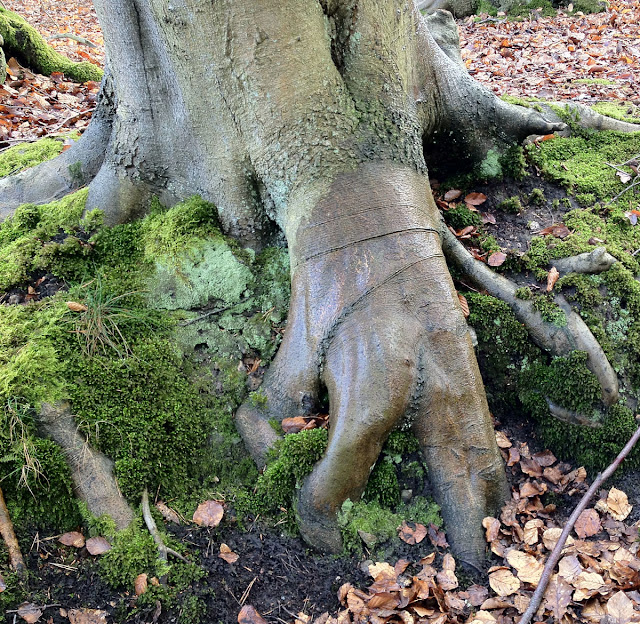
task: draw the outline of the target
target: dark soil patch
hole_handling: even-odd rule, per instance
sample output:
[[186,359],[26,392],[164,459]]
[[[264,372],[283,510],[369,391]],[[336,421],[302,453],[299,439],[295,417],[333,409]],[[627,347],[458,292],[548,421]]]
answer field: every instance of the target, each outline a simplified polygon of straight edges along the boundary
[[49,273],[42,271],[38,271],[30,275],[27,282],[0,294],[0,304],[17,305],[24,305],[33,301],[39,301],[45,298],[50,297],[62,290],[64,291],[68,290],[68,286],[64,281]]

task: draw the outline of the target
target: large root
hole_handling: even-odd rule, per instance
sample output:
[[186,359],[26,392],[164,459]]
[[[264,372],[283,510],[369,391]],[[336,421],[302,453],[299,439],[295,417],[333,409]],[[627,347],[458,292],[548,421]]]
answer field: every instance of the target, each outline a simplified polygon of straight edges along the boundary
[[[611,406],[619,397],[617,376],[600,345],[579,315],[575,313],[563,297],[558,295],[554,298],[564,312],[567,320],[566,326],[560,327],[545,321],[530,301],[516,298],[516,285],[506,278],[494,272],[485,264],[475,259],[447,228],[442,226],[443,249],[449,261],[456,265],[475,285],[508,304],[516,316],[527,328],[533,341],[542,348],[555,355],[566,355],[575,350],[585,351],[588,355],[587,367],[598,379],[602,393],[602,401],[605,406]],[[578,415],[549,403],[550,410],[557,418],[594,426],[598,424],[590,415]]]
[[452,545],[460,559],[478,567],[485,553],[481,525],[483,517],[499,508],[507,492],[504,473],[469,333],[444,261],[436,227],[440,215],[426,190],[426,177],[392,163],[362,165],[358,171],[338,176],[326,197],[314,209],[310,219],[299,227],[291,252],[294,268],[289,321],[286,336],[262,386],[268,401],[263,409],[247,403],[238,410],[235,421],[253,456],[262,464],[267,447],[277,439],[269,420],[313,412],[321,384],[327,388],[330,402],[330,426],[327,452],[303,483],[297,507],[301,532],[310,545],[336,553],[342,542],[335,515],[345,499],[359,500],[386,437],[406,414],[419,440]]
[[90,447],[85,439],[79,434],[69,403],[61,403],[54,405],[44,404],[39,415],[39,430],[44,436],[52,439],[61,447],[69,465],[76,494],[87,506],[90,512],[97,517],[107,513],[114,520],[118,531],[126,528],[134,518],[134,514],[119,490],[113,475],[113,462],[103,454]]

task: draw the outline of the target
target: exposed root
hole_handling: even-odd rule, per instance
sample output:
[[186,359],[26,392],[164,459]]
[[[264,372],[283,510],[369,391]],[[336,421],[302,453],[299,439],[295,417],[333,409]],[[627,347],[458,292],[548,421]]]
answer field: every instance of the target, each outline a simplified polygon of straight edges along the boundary
[[39,415],[39,428],[44,435],[51,438],[62,448],[70,468],[76,493],[81,500],[85,502],[93,515],[98,516],[105,514],[110,515],[119,530],[126,528],[134,518],[134,514],[119,490],[113,474],[113,463],[109,458],[89,446],[85,438],[79,434],[69,403],[62,402],[55,405],[44,404]]
[[[185,562],[189,561],[179,553],[172,549],[166,546],[159,531],[151,513],[147,487],[143,491],[141,504],[143,516],[146,525],[155,542],[158,549],[158,558],[167,563],[169,554]],[[166,584],[166,574],[159,579],[162,584]]]
[[617,261],[615,257],[608,253],[604,247],[597,247],[592,251],[561,259],[552,260],[551,265],[555,267],[561,276],[570,273],[579,273],[594,274],[601,273],[608,270]]
[[[574,350],[584,351],[588,354],[587,367],[598,379],[602,392],[602,400],[605,406],[610,406],[619,398],[617,376],[600,345],[578,314],[574,312],[564,298],[558,294],[554,299],[565,313],[568,322],[564,328],[545,321],[530,301],[522,300],[516,297],[516,285],[501,275],[495,273],[485,264],[475,259],[447,228],[442,226],[443,250],[448,260],[452,262],[477,286],[485,290],[491,295],[507,303],[511,308],[516,316],[527,328],[534,342],[539,346],[555,355],[566,355]],[[593,417],[583,416],[582,420],[593,422]]]
[[14,529],[5,501],[2,489],[0,488],[0,533],[7,547],[10,566],[21,578],[26,574],[26,568],[15,533]]
[[[573,119],[572,124],[575,124],[581,128],[599,131],[609,130],[628,133],[640,131],[640,125],[619,120],[599,113],[584,104],[573,102],[549,102],[542,101],[538,102],[532,102],[531,105],[542,108],[546,116],[552,121],[561,122],[562,118],[557,109],[564,109],[565,112],[570,114]],[[567,128],[562,134],[568,136],[571,132]]]

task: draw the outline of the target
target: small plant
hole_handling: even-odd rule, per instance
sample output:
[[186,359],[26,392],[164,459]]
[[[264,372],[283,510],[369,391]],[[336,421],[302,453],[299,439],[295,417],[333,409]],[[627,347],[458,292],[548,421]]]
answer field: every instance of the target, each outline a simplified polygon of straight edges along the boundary
[[546,204],[546,200],[543,189],[538,188],[534,188],[531,192],[528,198],[528,203],[532,205],[540,206]]
[[99,354],[104,355],[113,350],[119,357],[123,358],[131,356],[131,350],[119,324],[128,321],[142,321],[143,311],[126,308],[122,305],[125,299],[139,293],[135,292],[129,292],[119,295],[113,295],[105,289],[99,277],[84,284],[80,288],[85,291],[84,303],[70,302],[66,303],[70,310],[77,313],[75,321],[75,332],[81,341],[83,350],[87,356],[92,357]]
[[515,214],[521,213],[522,209],[522,204],[518,196],[514,196],[504,200],[499,204],[498,208],[503,211]]

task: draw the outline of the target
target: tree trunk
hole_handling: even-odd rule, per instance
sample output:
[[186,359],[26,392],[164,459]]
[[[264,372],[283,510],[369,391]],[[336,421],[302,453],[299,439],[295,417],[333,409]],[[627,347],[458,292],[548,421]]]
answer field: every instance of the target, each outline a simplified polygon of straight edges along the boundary
[[217,204],[225,230],[247,245],[260,246],[279,229],[285,234],[291,254],[292,299],[286,337],[264,383],[267,408],[241,407],[236,421],[251,453],[260,462],[277,437],[268,421],[313,412],[322,386],[329,391],[331,420],[328,450],[302,487],[298,509],[302,534],[312,545],[336,552],[341,546],[335,515],[345,498],[359,498],[388,433],[406,417],[419,439],[453,547],[461,559],[478,566],[485,554],[481,518],[496,511],[507,494],[505,475],[471,341],[441,249],[439,214],[429,190],[427,162],[475,162],[534,132],[544,134],[561,128],[535,112],[506,104],[469,78],[460,59],[455,24],[443,10],[423,20],[413,1],[399,0],[180,0],[94,0],[103,29],[110,73],[105,80],[98,112],[85,136],[58,160],[0,183],[0,215],[7,215],[20,201],[45,201],[80,184],[78,172],[91,181],[87,208],[102,208],[112,224],[140,215],[154,194],[167,204],[197,193]]

